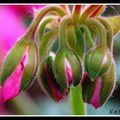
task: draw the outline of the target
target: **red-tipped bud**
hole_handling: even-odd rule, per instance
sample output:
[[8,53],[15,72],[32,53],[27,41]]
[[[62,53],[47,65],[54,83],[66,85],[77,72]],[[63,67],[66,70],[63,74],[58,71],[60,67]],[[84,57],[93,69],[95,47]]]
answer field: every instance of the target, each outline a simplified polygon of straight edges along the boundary
[[50,53],[50,54],[47,58],[45,62],[43,64],[41,68],[40,79],[40,85],[43,91],[51,98],[55,101],[57,102],[59,101],[67,95],[69,91],[68,89],[63,89],[57,82],[53,72],[53,64],[55,56],[54,53]]
[[73,84],[75,86],[77,86],[80,82],[82,74],[82,67],[80,63],[80,62],[76,56],[72,51],[68,50],[62,50],[62,49],[58,51],[55,59],[54,66],[54,70],[55,76],[59,84],[64,88],[68,88]]
[[111,67],[103,76],[96,78],[96,80],[95,81],[91,81],[91,80],[87,74],[86,73],[83,75],[83,79],[84,79],[82,82],[83,95],[84,101],[90,104],[96,109],[103,106],[105,104],[112,94],[116,84],[115,66],[115,63],[113,62]]
[[31,83],[32,81],[33,83],[34,78],[37,68],[37,47],[35,43],[33,41],[25,39],[24,40],[23,38],[18,41],[8,54],[4,62],[0,71],[0,88],[1,86],[0,93],[1,98],[0,102],[4,102],[8,100],[17,96],[21,90],[23,90],[29,87]]

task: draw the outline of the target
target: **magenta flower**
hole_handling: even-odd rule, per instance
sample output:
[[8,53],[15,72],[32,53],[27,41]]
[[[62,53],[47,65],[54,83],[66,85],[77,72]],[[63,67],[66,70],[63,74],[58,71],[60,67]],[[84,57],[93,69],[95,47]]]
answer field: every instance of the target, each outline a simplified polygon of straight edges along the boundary
[[26,15],[31,17],[32,16],[33,18],[34,12],[37,12],[35,11],[42,8],[47,5],[10,5],[7,7],[10,7],[15,13],[19,15],[19,17],[25,17]]

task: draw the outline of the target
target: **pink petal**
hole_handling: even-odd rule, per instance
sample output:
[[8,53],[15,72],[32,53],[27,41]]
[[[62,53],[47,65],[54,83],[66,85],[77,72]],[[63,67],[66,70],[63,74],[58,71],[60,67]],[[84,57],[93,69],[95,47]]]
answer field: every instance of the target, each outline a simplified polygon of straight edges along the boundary
[[82,80],[81,83],[83,84],[84,83],[86,78],[88,75],[89,74],[85,71],[82,76]]
[[94,93],[89,103],[93,105],[95,108],[96,110],[98,108],[100,104],[99,101],[99,97],[101,88],[101,84],[102,80],[101,78],[97,78],[96,81],[97,79],[95,88]]
[[73,80],[72,71],[71,67],[67,59],[65,57],[65,73],[68,85],[68,87],[71,83],[72,85]]
[[3,107],[3,103],[2,94],[2,87],[0,85],[0,111]]
[[24,70],[24,68],[26,64],[28,57],[28,49],[27,49],[21,60],[21,61],[13,72],[5,82],[3,83],[2,88],[0,91],[1,92],[3,93],[0,95],[2,97],[0,101],[1,101],[1,103],[6,101],[17,96],[19,93],[21,81]]
[[57,89],[56,87],[52,81],[48,72],[47,68],[45,66],[45,71],[46,79],[48,83],[50,86],[52,92],[57,102],[63,98],[62,94],[58,91],[58,87]]

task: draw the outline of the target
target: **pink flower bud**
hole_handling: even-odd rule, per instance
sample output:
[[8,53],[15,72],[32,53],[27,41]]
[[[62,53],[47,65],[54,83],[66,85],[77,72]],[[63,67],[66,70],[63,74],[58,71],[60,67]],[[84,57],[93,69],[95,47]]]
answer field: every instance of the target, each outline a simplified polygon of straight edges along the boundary
[[20,91],[25,89],[30,86],[31,81],[33,81],[33,77],[35,74],[37,67],[37,57],[36,44],[32,41],[33,42],[26,40],[28,39],[20,39],[16,44],[11,50],[8,54],[2,66],[0,78],[0,94],[1,98],[0,99],[0,103],[6,102],[6,101],[15,97],[19,94]]
[[66,51],[66,49],[64,50],[61,49],[59,50],[58,51],[55,58],[54,67],[54,73],[57,81],[60,85],[61,87],[66,88],[70,88],[71,85],[77,86],[80,82],[82,75],[82,68],[81,64],[79,60],[76,56],[72,51],[67,49]]
[[96,79],[95,81],[91,81],[91,80],[87,74],[86,75],[86,71],[85,74],[83,76],[82,84],[83,94],[84,101],[92,105],[96,109],[103,106],[105,104],[112,94],[116,84],[115,66],[115,64],[113,61],[111,68],[108,70],[109,71],[102,76],[97,78]]
[[46,94],[47,95],[55,101],[57,102],[64,98],[68,93],[68,90],[67,89],[63,89],[57,82],[53,72],[53,64],[55,55],[52,53],[47,57],[47,58],[43,65],[42,66],[40,77],[41,78],[40,81],[39,79],[40,85],[42,89]]

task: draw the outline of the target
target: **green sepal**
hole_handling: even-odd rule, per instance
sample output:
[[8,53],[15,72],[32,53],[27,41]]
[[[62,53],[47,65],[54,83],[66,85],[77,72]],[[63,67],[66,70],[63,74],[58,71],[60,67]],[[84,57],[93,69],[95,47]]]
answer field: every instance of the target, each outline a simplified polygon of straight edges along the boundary
[[66,47],[66,49],[59,49],[56,55],[56,56],[54,64],[54,70],[56,78],[59,84],[64,88],[69,88],[70,86],[69,87],[68,82],[66,78],[65,67],[64,69],[65,65],[65,59],[67,59],[70,65],[72,72],[71,70],[72,74],[72,80],[73,78],[72,82],[73,80],[72,84],[75,86],[77,86],[80,82],[82,75],[82,67],[79,60],[74,53],[70,50],[69,51]]
[[55,98],[53,94],[50,86],[49,85],[47,80],[46,79],[46,75],[44,73],[44,68],[45,67],[42,63],[41,68],[41,70],[42,72],[43,71],[42,73],[41,71],[41,75],[40,73],[40,78],[39,82],[40,80],[40,85],[43,91],[51,98],[55,101]]
[[41,63],[45,60],[51,49],[56,39],[55,39],[57,36],[57,30],[55,29],[53,30],[52,30],[43,35],[41,42],[40,48],[39,49],[40,63]]
[[[98,77],[99,77],[105,73],[106,72],[107,72],[110,67],[112,62],[111,61],[111,54],[107,48],[106,47],[98,46],[97,47],[89,51],[87,55],[86,54],[85,63],[85,68],[88,73],[88,75],[92,78],[90,79],[94,80]],[[105,56],[105,60],[104,62],[104,58]]]
[[74,24],[76,25],[72,25],[68,26],[68,28],[66,30],[68,44],[71,49],[76,53],[80,60],[83,56],[84,54],[84,48],[85,50],[84,45],[84,39],[83,34],[80,28],[80,25],[78,24]]
[[46,65],[48,69],[49,73],[51,77],[51,79],[54,84],[58,89],[60,93],[64,94],[64,89],[61,88],[59,84],[58,84],[53,71],[53,66],[55,58],[56,57],[50,54],[47,58],[46,61]]
[[1,68],[0,73],[1,73],[0,78],[0,84],[2,84],[12,73],[15,69],[19,63],[22,57],[26,50],[27,46],[29,46],[29,41],[28,40],[24,38],[20,38],[18,41],[9,52]]
[[89,65],[90,70],[90,74],[89,72],[91,78],[94,79],[98,77],[99,75],[98,76],[98,72],[100,69],[101,65],[104,54],[104,49],[100,47],[97,47],[93,52],[93,53],[91,57],[90,64],[89,63],[90,67]]
[[[43,91],[51,98],[55,101],[57,101],[56,98],[56,96],[54,94],[50,85],[50,83],[54,85],[54,86],[61,95],[61,96],[64,95],[64,89],[58,84],[54,75],[53,68],[54,57],[56,57],[52,54],[54,53],[50,53],[49,55],[41,66],[40,78],[39,83],[40,81],[40,85]],[[46,69],[49,75],[49,81],[46,79],[48,79],[45,73],[45,69]]]
[[65,73],[64,69],[65,71],[64,67],[64,63],[66,55],[66,50],[65,49],[61,49],[57,51],[54,63],[54,72],[57,82],[64,88],[68,88],[66,78]]
[[31,86],[31,85],[34,81],[35,79],[34,78],[38,64],[37,57],[38,59],[37,48],[36,43],[32,41],[29,43],[29,48],[28,59],[25,67],[24,70],[21,82],[21,90],[23,90]]
[[97,81],[91,81],[90,77],[87,75],[85,79],[82,83],[82,90],[83,100],[88,103],[90,102],[90,100],[92,97],[94,93],[95,87]]
[[[116,67],[115,69],[115,63],[113,59],[112,64],[112,66],[110,68],[104,75],[100,77],[101,81],[101,85],[99,97],[98,99],[99,103],[99,107],[102,107],[107,101],[111,96],[113,92],[116,85],[116,75],[115,71]],[[88,75],[83,82],[82,85],[82,90],[83,90],[82,92],[83,98],[85,102],[89,103],[95,91],[96,87],[97,79],[95,81],[91,81],[91,79]]]
[[78,58],[83,58],[85,48],[84,43],[84,39],[83,34],[80,28],[80,25],[79,24],[75,24],[74,27],[76,39],[76,45],[74,50],[77,55],[78,56],[80,57]]
[[113,61],[111,68],[108,70],[108,72],[103,75],[102,78],[102,85],[100,86],[102,86],[100,94],[100,106],[101,106],[106,103],[106,102],[110,97],[112,94],[116,84],[116,71],[115,73],[116,68],[114,60]]
[[93,38],[90,30],[87,25],[83,24],[80,26],[82,28],[85,35],[86,41],[89,47],[89,48],[93,48],[94,46]]
[[74,56],[72,51],[70,52],[68,52],[70,53],[66,55],[66,57],[68,60],[70,65],[71,65],[73,77],[73,86],[77,86],[80,82],[82,77],[82,67],[81,63],[75,54]]
[[113,44],[112,37],[113,33],[112,28],[108,20],[107,20],[102,17],[98,17],[100,18],[96,18],[105,26],[107,33],[107,45],[110,50],[114,49],[113,48]]
[[76,45],[76,40],[75,36],[74,27],[73,25],[69,25],[68,27],[67,25],[66,32],[66,37],[67,35],[66,39],[67,38],[68,45],[73,51]]

